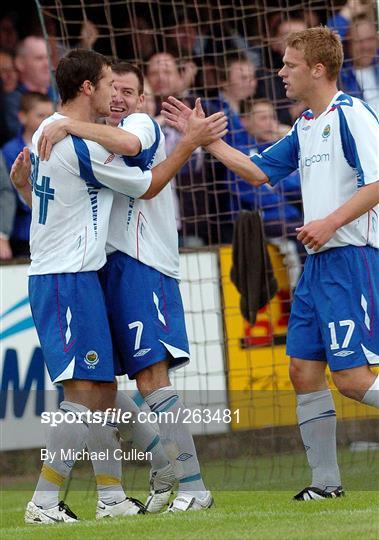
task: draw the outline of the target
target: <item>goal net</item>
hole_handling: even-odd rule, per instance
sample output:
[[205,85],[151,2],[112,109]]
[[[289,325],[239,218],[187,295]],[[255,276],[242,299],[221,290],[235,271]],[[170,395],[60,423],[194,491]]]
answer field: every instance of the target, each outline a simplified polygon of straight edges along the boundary
[[[288,359],[285,354],[286,333],[293,289],[301,271],[305,254],[296,239],[295,228],[303,221],[298,175],[288,178],[278,191],[271,192],[253,188],[232,174],[203,151],[199,149],[177,176],[173,188],[181,250],[182,291],[191,350],[191,364],[173,375],[174,384],[182,391],[185,402],[202,411],[207,407],[214,416],[212,422],[192,422],[201,461],[210,467],[211,486],[223,489],[263,489],[299,486],[308,480],[307,467],[296,423],[295,398],[288,376]],[[228,142],[249,155],[257,153],[285,134],[302,110],[302,104],[288,102],[277,78],[287,32],[321,24],[334,24],[346,4],[340,0],[260,1],[164,0],[155,1],[40,0],[38,12],[49,47],[52,72],[62,55],[73,47],[82,46],[140,66],[145,75],[146,110],[160,121],[160,101],[171,93],[192,106],[195,97],[200,95],[207,111],[227,109],[229,124]],[[240,296],[231,280],[233,226],[241,210],[259,210],[278,290],[271,300],[259,310],[254,324],[245,320],[240,312]],[[377,414],[374,410],[347,400],[336,394],[341,466],[346,469],[374,468],[373,449],[377,446]],[[170,151],[179,136],[162,124]],[[156,72],[154,61],[158,53],[165,53]],[[369,17],[375,17],[370,4],[362,1]],[[120,388],[131,388],[130,382],[119,380]],[[223,417],[225,410],[231,410],[228,418]],[[217,411],[223,412],[217,421]]]

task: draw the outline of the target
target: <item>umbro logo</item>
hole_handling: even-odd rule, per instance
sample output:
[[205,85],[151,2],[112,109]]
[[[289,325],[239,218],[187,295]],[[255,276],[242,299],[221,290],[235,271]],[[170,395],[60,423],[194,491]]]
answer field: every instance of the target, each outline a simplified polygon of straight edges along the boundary
[[180,454],[176,459],[182,462],[183,462],[193,457],[193,455],[185,452],[184,452]]
[[146,349],[141,349],[134,354],[133,357],[138,357],[143,356],[148,353],[151,349],[152,348],[148,348]]
[[343,350],[333,354],[335,356],[345,357],[349,355],[354,354],[355,351],[347,351]]
[[108,163],[112,162],[115,156],[116,155],[112,153],[112,155],[111,153],[105,161],[104,164],[108,164]]

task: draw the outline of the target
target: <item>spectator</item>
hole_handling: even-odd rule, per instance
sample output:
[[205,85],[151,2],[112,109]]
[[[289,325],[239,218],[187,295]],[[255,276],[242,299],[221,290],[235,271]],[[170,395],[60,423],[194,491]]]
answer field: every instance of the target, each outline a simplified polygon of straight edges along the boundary
[[96,49],[105,54],[124,58],[137,64],[146,64],[148,60],[157,50],[161,50],[162,34],[157,30],[158,22],[152,20],[153,14],[149,8],[152,8],[147,2],[143,3],[140,2],[136,3],[129,0],[118,10],[115,8],[115,17],[112,16],[112,23],[114,34],[110,40],[106,33],[102,32],[96,44]]
[[[149,21],[146,17],[134,15],[130,22],[132,25],[133,34],[132,35],[132,41],[134,53],[134,58],[139,60],[145,62],[153,55],[156,50],[155,33]],[[123,46],[123,50],[125,50],[125,46]]]
[[[214,56],[215,51],[213,41],[209,35],[205,35],[202,25],[201,13],[196,13],[192,10],[184,8],[176,11],[173,18],[169,24],[167,31],[166,44],[167,42],[167,50],[171,51],[174,56],[190,60],[202,59],[208,55]],[[209,28],[207,33],[210,34]]]
[[82,24],[80,30],[79,41],[77,45],[78,48],[82,48],[92,50],[94,46],[99,37],[99,32],[96,25],[88,19],[85,19]]
[[[148,62],[146,74],[149,83],[155,95],[162,100],[170,95],[179,96],[185,96],[188,92],[194,81],[197,69],[193,62],[186,62],[182,65],[180,71],[175,57],[171,54],[167,53],[157,53],[152,56]],[[159,106],[157,110],[160,110],[160,103]]]
[[[262,209],[267,237],[283,236],[287,225],[300,222],[302,213],[301,204],[294,205],[294,201],[301,202],[300,183],[298,172],[295,172],[282,182],[281,189],[273,188],[265,184],[256,189],[246,182],[239,179],[238,183],[241,208],[248,208],[253,203],[254,209]],[[273,103],[267,99],[258,99],[251,103],[248,113],[242,120],[249,135],[248,148],[249,156],[260,153],[281,138],[290,130],[289,126],[279,124]],[[293,225],[289,227],[294,237],[295,233]],[[247,198],[243,197],[247,189]],[[245,201],[249,206],[244,206]]]
[[258,89],[258,95],[262,97],[267,97],[272,100],[275,104],[280,122],[284,124],[292,125],[298,116],[302,113],[305,108],[302,103],[291,104],[286,96],[285,88],[281,78],[278,75],[278,70],[282,68],[283,64],[282,59],[284,54],[286,39],[291,32],[306,30],[306,23],[300,18],[293,17],[279,22],[276,27],[273,36],[270,40],[270,45],[266,52],[266,57],[264,60],[265,66],[262,73],[263,76]]
[[1,18],[0,23],[0,49],[4,50],[12,54],[13,54],[17,46],[18,40],[18,34],[15,26],[13,14],[7,14]]
[[377,39],[375,23],[364,15],[361,15],[353,19],[348,31],[346,41],[347,55],[341,73],[341,79],[342,89],[347,93],[364,100],[379,114],[379,61],[377,53]]
[[[26,146],[31,148],[32,144],[32,136],[39,126],[42,121],[54,112],[53,103],[47,95],[34,92],[27,92],[22,95],[20,103],[19,119],[23,129],[23,133],[9,141],[3,146],[2,151],[9,172],[12,165],[21,150]],[[13,229],[11,235],[10,242],[14,256],[29,256],[29,234],[31,215],[31,210],[17,194],[17,206]]]
[[369,19],[372,14],[372,6],[368,3],[363,0],[347,0],[346,4],[335,14],[330,17],[327,22],[327,26],[334,29],[338,32],[343,42],[346,38],[351,22],[356,16],[366,15]]
[[[221,91],[217,99],[211,101],[216,110],[223,110],[228,120],[228,133],[225,138],[226,142],[243,152],[248,153],[250,138],[241,121],[240,112],[241,104],[254,96],[257,86],[256,72],[254,64],[245,56],[236,54],[230,54],[225,59],[225,64],[221,78]],[[216,169],[215,199],[217,211],[217,223],[219,227],[219,242],[228,243],[232,242],[233,225],[238,205],[234,189],[236,182],[235,174],[220,164],[213,164]]]
[[2,146],[5,142],[11,138],[12,134],[8,128],[6,122],[6,110],[5,105],[6,95],[11,92],[14,91],[17,84],[17,73],[15,69],[13,58],[6,50],[0,50],[0,146]]
[[257,80],[255,74],[255,67],[253,63],[245,57],[237,54],[229,55],[225,58],[225,65],[221,79],[221,91],[217,99],[213,100],[215,108],[219,110],[223,110],[228,120],[228,132],[226,139],[228,143],[244,151],[248,142],[247,132],[241,122],[240,112],[241,104],[254,96],[257,86]]
[[163,124],[163,117],[158,120],[157,119],[156,99],[153,91],[148,81],[144,79],[144,95],[145,97],[141,108],[141,112],[143,112],[151,116],[151,117],[155,117],[159,124]]
[[[54,18],[49,10],[46,10],[44,18],[45,28],[48,35],[48,47],[50,56],[50,60],[52,68],[55,71],[60,59],[68,52],[67,48],[63,44],[63,40],[58,37],[57,23],[55,18]],[[42,30],[40,36],[43,37]]]
[[16,211],[16,194],[11,183],[8,172],[2,152],[0,152],[0,260],[7,260],[11,259],[13,255],[9,240],[12,232],[15,213]]
[[248,108],[245,114],[241,114],[241,121],[247,132],[254,137],[255,141],[259,144],[276,141],[286,135],[291,128],[290,126],[283,124],[279,124],[274,105],[271,100],[264,98],[260,98],[249,102],[245,102],[244,106]]
[[235,113],[239,114],[241,102],[255,95],[257,84],[255,65],[245,56],[238,54],[234,54],[226,57],[225,60],[225,67],[221,82],[222,86],[222,95],[223,101],[227,102],[230,109]]
[[[177,210],[177,223],[180,246],[191,248],[212,243],[214,237],[217,224],[210,223],[210,219],[213,215],[215,221],[217,216],[217,206],[215,200],[215,188],[213,182],[214,177],[209,170],[209,162],[205,163],[203,150],[198,147],[184,167],[180,170],[172,184],[174,196],[174,203]],[[147,68],[147,81],[157,98],[157,110],[159,114],[161,108],[160,101],[170,95],[183,98],[188,106],[193,107],[196,97],[190,94],[189,88],[194,78],[193,63],[186,63],[182,71],[180,71],[175,57],[167,53],[157,53],[150,58]],[[162,125],[166,140],[166,153],[170,154],[181,138],[181,134],[173,128]],[[157,121],[164,120],[158,116]],[[207,113],[212,112],[208,108]]]
[[28,36],[18,45],[15,61],[15,65],[19,75],[19,81],[15,90],[4,97],[6,120],[7,127],[14,137],[19,136],[22,126],[18,117],[21,96],[28,91],[37,92],[48,95],[52,100],[57,101],[56,95],[50,84],[50,77],[47,48],[45,41],[42,37],[34,36]]
[[[297,242],[295,227],[302,225],[302,214],[300,180],[298,170],[286,178],[280,185],[273,188],[266,183],[256,188],[238,177],[234,177],[234,182],[230,184],[234,195],[234,210],[238,211],[242,209],[261,211],[265,233],[270,242],[276,245],[284,256],[284,260],[288,268],[291,287],[294,288],[300,276],[302,267],[300,258],[305,256],[304,248],[301,243]],[[273,103],[267,99],[258,99],[253,102],[242,121],[248,131],[249,139],[246,152],[250,155],[259,154],[287,133],[291,127],[279,124]]]
[[[242,51],[248,60],[257,67],[261,67],[261,45],[254,39],[252,37],[256,38],[257,28],[249,28],[250,32],[250,36],[246,33],[241,34],[238,29],[237,25],[233,25],[236,21],[226,19],[222,25],[222,38],[221,43],[218,44],[217,48],[219,53],[223,53],[227,51],[233,52]],[[247,27],[245,31],[249,31]]]
[[0,50],[0,76],[2,85],[2,89],[4,93],[9,93],[14,91],[17,85],[17,72],[15,68],[14,61],[12,55],[4,50]]

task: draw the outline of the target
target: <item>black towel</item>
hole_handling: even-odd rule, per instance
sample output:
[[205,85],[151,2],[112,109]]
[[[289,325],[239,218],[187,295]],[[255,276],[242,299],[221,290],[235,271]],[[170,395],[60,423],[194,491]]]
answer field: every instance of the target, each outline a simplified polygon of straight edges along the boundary
[[258,310],[262,308],[268,303],[278,290],[278,285],[273,273],[272,267],[264,237],[262,221],[259,212],[241,211],[235,223],[233,238],[233,262],[230,277],[240,294],[240,307],[242,315],[250,324],[254,325]]

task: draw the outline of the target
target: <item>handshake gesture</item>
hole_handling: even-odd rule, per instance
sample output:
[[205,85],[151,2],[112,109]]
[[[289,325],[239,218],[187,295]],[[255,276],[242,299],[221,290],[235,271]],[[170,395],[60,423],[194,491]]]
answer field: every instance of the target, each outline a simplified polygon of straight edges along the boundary
[[[206,146],[215,141],[223,137],[227,132],[227,120],[224,112],[218,112],[206,118],[199,97],[196,101],[193,111],[174,97],[168,97],[169,102],[163,104],[164,109],[161,113],[166,119],[168,125],[175,128],[183,134],[183,144],[187,144],[190,149],[194,150],[199,146]],[[71,118],[64,118],[50,123],[44,127],[38,142],[38,154],[42,160],[48,160],[54,145],[63,139],[70,133],[85,138],[92,138],[93,134],[93,127],[88,135],[88,130],[82,131],[86,123],[73,121]],[[93,138],[94,140],[106,148],[110,140]],[[116,153],[131,155],[135,154],[117,150]],[[81,127],[78,128],[79,123]]]
[[218,112],[208,117],[206,117],[202,107],[200,98],[196,98],[195,107],[193,110],[174,97],[170,96],[167,102],[163,102],[161,114],[165,119],[167,125],[174,128],[183,134],[187,140],[197,146],[207,146],[218,139],[224,137],[227,133],[227,120],[224,112]]

